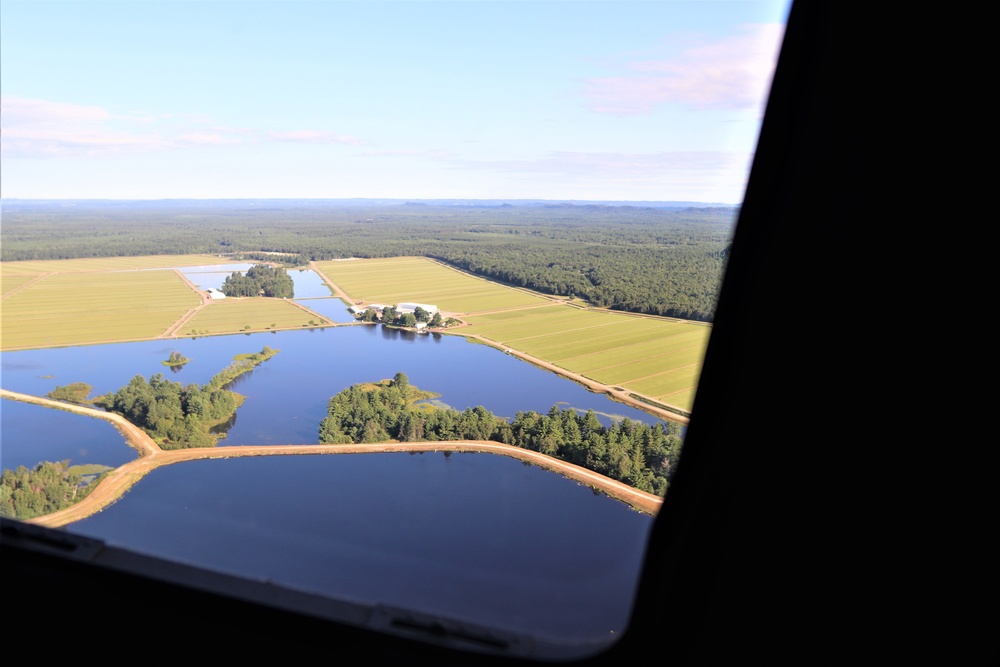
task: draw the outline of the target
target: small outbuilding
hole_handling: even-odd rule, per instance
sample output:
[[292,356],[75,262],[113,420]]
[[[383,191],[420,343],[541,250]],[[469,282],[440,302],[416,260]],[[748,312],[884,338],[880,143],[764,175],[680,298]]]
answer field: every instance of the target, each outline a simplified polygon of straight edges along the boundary
[[207,291],[209,298],[213,300],[221,300],[226,298],[226,295],[221,291],[217,289],[213,288],[209,288]]

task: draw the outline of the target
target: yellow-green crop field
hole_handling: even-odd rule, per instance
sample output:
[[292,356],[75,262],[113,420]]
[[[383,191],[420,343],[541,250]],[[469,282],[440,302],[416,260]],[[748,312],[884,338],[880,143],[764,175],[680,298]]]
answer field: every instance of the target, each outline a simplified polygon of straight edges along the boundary
[[3,349],[62,346],[121,340],[149,339],[160,336],[183,315],[201,303],[199,295],[176,272],[168,270],[144,270],[77,273],[51,273],[3,297],[0,327],[0,341]]
[[317,268],[352,298],[387,305],[409,302],[433,304],[443,311],[455,313],[466,313],[483,310],[540,305],[549,302],[543,297],[497,284],[456,270],[422,257],[403,257],[382,259],[316,262]]
[[[407,257],[384,259],[316,262],[316,267],[352,299],[389,305],[407,302],[432,304],[459,317],[467,324],[448,333],[477,336],[501,347],[546,361],[607,386],[620,387],[651,400],[690,412],[711,327],[704,324],[585,308],[579,303],[540,295],[474,277],[425,258]],[[0,315],[0,349],[9,350],[176,336],[213,335],[331,325],[330,320],[291,301],[261,298],[227,299],[203,304],[199,292],[169,267],[216,266],[230,261],[208,255],[108,258],[0,263],[1,310]]]
[[479,336],[498,345],[548,362],[608,386],[618,387],[690,413],[711,328],[705,324],[648,316],[581,308],[562,299],[552,299],[468,276],[426,258],[408,258],[319,262],[317,267],[353,299],[389,305],[404,302],[428,303],[458,315],[468,324],[454,333]]
[[564,306],[554,306],[562,312],[534,310],[539,316],[497,322],[488,316],[470,316],[464,319],[471,324],[462,333],[476,334],[510,348],[550,362],[573,373],[579,374],[605,385],[617,386],[690,413],[710,330],[707,326],[668,319],[602,311],[584,311]]
[[325,318],[289,302],[269,299],[245,299],[211,302],[195,312],[202,303],[200,294],[172,268],[223,265],[233,261],[211,255],[125,257],[0,263],[0,285],[2,289],[2,309],[0,313],[0,349],[11,350],[38,347],[55,347],[130,340],[144,340],[196,331],[199,335],[243,332],[249,324],[254,331],[331,324]]
[[8,275],[5,271],[4,275],[0,275],[0,294],[5,294],[9,291],[16,289],[34,280],[38,280],[41,274],[23,273],[12,273]]
[[261,298],[228,299],[210,303],[181,325],[176,332],[177,335],[208,335],[234,333],[249,331],[273,330],[331,324],[326,318],[300,307],[288,300]]
[[0,272],[4,280],[3,293],[7,292],[6,280],[9,276],[30,274],[35,275],[50,273],[67,273],[101,271],[118,271],[148,269],[161,269],[178,267],[220,265],[235,262],[215,255],[178,255],[174,256],[111,257],[105,258],[90,258],[9,262],[0,263]]

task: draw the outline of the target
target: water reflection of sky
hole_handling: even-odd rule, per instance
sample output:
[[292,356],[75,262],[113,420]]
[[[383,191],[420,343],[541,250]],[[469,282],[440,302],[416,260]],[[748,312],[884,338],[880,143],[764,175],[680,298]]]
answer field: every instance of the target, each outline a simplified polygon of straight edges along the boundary
[[330,297],[324,298],[295,299],[297,303],[336,323],[344,323],[355,322],[356,318],[347,310],[347,305],[340,298]]
[[[319,329],[298,330],[6,352],[1,355],[3,388],[42,397],[58,387],[81,381],[93,386],[91,397],[117,391],[137,375],[147,379],[156,374],[182,384],[204,384],[233,361],[234,355],[257,352],[267,345],[280,353],[237,381],[231,388],[246,397],[223,444],[232,445],[273,444],[312,444],[318,442],[318,429],[330,397],[353,384],[390,378],[402,371],[415,386],[441,394],[437,402],[460,411],[478,405],[510,421],[518,411],[548,412],[554,405],[584,411],[592,408],[606,425],[625,417],[650,424],[660,421],[647,413],[622,404],[488,346],[472,344],[460,337],[435,334],[419,335],[373,324]],[[1,401],[4,454],[17,442],[12,428],[20,418]],[[191,361],[177,370],[162,363],[176,350]],[[31,434],[30,424],[23,432]]]
[[3,469],[15,469],[20,466],[31,469],[44,461],[68,461],[72,466],[92,463],[115,468],[138,457],[138,452],[126,444],[121,434],[106,420],[93,418],[22,402],[0,399],[0,463]]
[[609,641],[627,625],[652,518],[554,473],[501,455],[418,453],[312,456],[271,456],[185,462],[153,470],[119,502],[69,527],[75,533],[105,540],[110,544],[336,598],[400,607],[555,641],[586,654]]
[[[115,504],[67,529],[138,551],[277,582],[324,595],[392,604],[591,647],[625,628],[652,519],[579,484],[513,459],[489,455],[404,455],[276,456],[188,462],[154,470]],[[371,325],[3,352],[0,379],[5,389],[42,396],[58,386],[82,381],[94,386],[91,397],[119,389],[137,374],[145,378],[157,373],[183,384],[207,382],[237,355],[270,346],[280,353],[231,385],[246,398],[222,445],[315,443],[330,396],[352,384],[388,378],[402,371],[415,386],[440,393],[439,403],[459,410],[480,405],[509,420],[520,410],[547,412],[553,405],[596,410],[605,424],[623,416],[653,424],[659,420],[490,347],[439,334],[420,335]],[[112,427],[97,420],[2,399],[3,468],[51,460],[117,465],[136,456]],[[175,372],[161,363],[175,350],[191,360]],[[339,299],[306,299],[340,304]]]
[[[225,280],[235,272],[243,272],[251,268],[254,264],[235,264],[227,265],[188,267],[177,269],[197,287],[203,290],[212,289],[221,289]],[[286,271],[292,279],[294,286],[294,298],[299,299],[323,298],[332,296],[332,292],[315,271],[308,269],[290,269]]]

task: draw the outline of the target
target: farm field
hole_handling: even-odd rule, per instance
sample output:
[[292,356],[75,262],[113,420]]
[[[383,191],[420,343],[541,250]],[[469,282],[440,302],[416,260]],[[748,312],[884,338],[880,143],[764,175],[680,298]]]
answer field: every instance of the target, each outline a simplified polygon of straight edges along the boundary
[[544,297],[469,276],[425,258],[391,258],[387,259],[316,262],[318,268],[352,299],[389,305],[402,302],[431,303],[467,324],[448,333],[473,336],[546,363],[604,385],[613,386],[685,412],[690,412],[711,327],[702,323],[584,308],[561,299]]
[[[581,304],[502,285],[469,275],[424,257],[404,257],[383,259],[315,262],[315,268],[354,301],[392,305],[409,301],[437,305],[445,315],[459,318],[464,324],[445,332],[487,342],[575,379],[581,379],[666,406],[682,414],[690,412],[711,327],[699,323],[588,308]],[[15,262],[0,264],[3,312],[0,347],[5,350],[185,336],[210,335],[335,325],[324,317],[294,302],[279,299],[249,298],[203,302],[201,294],[170,267],[221,265],[228,260],[209,255],[189,255]]]
[[234,333],[246,331],[274,330],[332,324],[329,320],[290,301],[262,298],[250,298],[228,299],[198,310],[192,317],[177,328],[176,335],[208,335]]
[[0,286],[2,290],[2,317],[0,321],[0,349],[9,350],[37,347],[56,347],[131,340],[144,340],[179,335],[240,333],[247,330],[247,324],[254,331],[330,325],[329,321],[313,312],[282,300],[252,299],[212,302],[203,307],[201,294],[171,268],[202,266],[216,267],[239,262],[212,255],[94,258],[0,263]]
[[20,275],[40,275],[48,273],[60,273],[106,271],[120,271],[146,269],[159,269],[194,266],[220,265],[237,262],[233,260],[212,255],[178,255],[166,256],[113,257],[7,262],[0,263],[0,275],[3,281],[3,293],[7,293],[7,278]]
[[79,273],[49,273],[15,291],[5,292],[2,303],[2,321],[0,325],[0,340],[4,350],[32,347],[47,347],[76,345],[117,340],[135,340],[155,338],[161,335],[182,316],[201,303],[200,296],[173,270],[155,271],[114,271]]
[[489,321],[479,325],[480,318],[474,315],[465,318],[470,326],[463,328],[463,333],[475,334],[537,358],[544,359],[561,368],[609,386],[617,386],[659,402],[690,412],[705,350],[711,329],[703,325],[603,311],[584,311],[557,305],[563,312],[540,313],[538,318],[509,319],[501,324]]
[[449,313],[462,314],[476,311],[547,304],[550,300],[529,292],[506,287],[459,271],[422,257],[403,257],[382,259],[314,262],[317,269],[331,279],[341,290],[355,299],[387,305],[409,302],[432,304]]

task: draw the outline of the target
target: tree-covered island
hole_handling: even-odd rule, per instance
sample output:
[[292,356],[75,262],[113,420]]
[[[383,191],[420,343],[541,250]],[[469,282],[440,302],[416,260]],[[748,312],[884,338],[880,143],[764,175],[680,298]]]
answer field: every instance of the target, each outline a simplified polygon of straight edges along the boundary
[[231,365],[212,378],[206,386],[200,386],[194,383],[185,386],[180,383],[167,380],[160,374],[155,374],[147,380],[138,374],[128,384],[115,392],[95,399],[94,404],[110,412],[120,414],[132,423],[146,431],[162,449],[174,449],[214,446],[224,434],[211,433],[211,428],[230,420],[245,397],[226,388],[233,380],[274,356],[278,351],[265,346],[259,353],[237,355]]
[[163,361],[163,365],[170,367],[172,369],[179,369],[189,362],[190,360],[178,351],[172,351],[167,360]]
[[[162,449],[173,449],[214,446],[221,436],[211,433],[211,427],[229,420],[243,401],[243,396],[224,388],[234,380],[275,355],[278,351],[266,346],[258,353],[236,355],[232,364],[216,375],[203,387],[193,384],[185,386],[164,379],[159,373],[147,380],[138,375],[118,391],[90,400],[86,399],[93,387],[81,382],[57,388],[47,395],[53,399],[80,404],[91,403],[95,406],[121,415],[147,432]],[[66,462],[42,462],[31,469],[21,465],[16,470],[5,469],[0,476],[0,515],[21,519],[29,519],[58,511],[78,502],[88,495],[108,468],[93,464],[73,466]]]
[[352,385],[329,399],[327,417],[320,422],[319,441],[325,444],[464,440],[488,440],[532,450],[578,465],[647,492],[664,495],[681,449],[680,425],[663,421],[652,426],[624,418],[610,427],[603,426],[592,409],[582,415],[573,409],[561,409],[556,405],[546,414],[519,411],[511,423],[479,406],[462,411],[437,407],[425,401],[438,395],[410,385],[406,375],[398,372],[392,380]]
[[246,297],[261,296],[277,298],[294,298],[294,281],[284,268],[274,267],[264,264],[257,264],[248,269],[245,274],[236,271],[226,278],[220,290],[228,297]]

